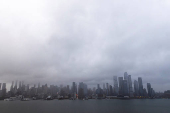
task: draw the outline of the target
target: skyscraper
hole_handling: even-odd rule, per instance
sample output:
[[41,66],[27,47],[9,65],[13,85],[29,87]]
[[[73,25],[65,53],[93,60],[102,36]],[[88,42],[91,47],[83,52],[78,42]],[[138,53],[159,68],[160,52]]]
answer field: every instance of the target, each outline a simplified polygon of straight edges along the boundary
[[127,80],[127,90],[129,96],[129,84],[128,77],[128,73],[126,71],[124,74],[124,80]]
[[110,84],[106,83],[106,94],[108,97],[109,93],[109,85]]
[[148,96],[151,97],[151,91],[152,93],[151,89],[151,85],[152,84],[148,83],[147,84]]
[[139,89],[139,96],[143,96],[143,87],[142,78],[140,77],[138,77]]
[[77,87],[75,82],[73,82],[72,85],[72,95],[73,97],[76,93],[77,95]]
[[128,82],[129,88],[128,86],[129,90],[129,96],[132,97],[133,97],[133,93],[132,84],[131,75],[128,75]]
[[3,83],[2,86],[2,97],[5,97],[6,95],[6,83]]
[[117,95],[118,95],[118,85],[117,76],[113,76],[114,89],[114,94]]
[[128,96],[129,95],[128,92],[128,85],[127,80],[123,80],[123,94],[124,96]]
[[119,95],[123,95],[123,77],[119,77]]
[[134,92],[135,96],[139,96],[139,85],[137,80],[134,80]]

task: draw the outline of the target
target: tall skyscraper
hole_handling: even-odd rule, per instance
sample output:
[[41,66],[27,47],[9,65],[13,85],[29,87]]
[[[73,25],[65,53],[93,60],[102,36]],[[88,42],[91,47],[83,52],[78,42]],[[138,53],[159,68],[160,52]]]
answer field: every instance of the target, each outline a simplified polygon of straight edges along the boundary
[[19,89],[21,89],[21,81],[19,81]]
[[139,85],[137,80],[134,80],[134,92],[135,96],[139,96]]
[[127,90],[129,96],[129,84],[128,77],[128,73],[126,71],[124,74],[124,80],[127,80]]
[[123,77],[119,77],[118,80],[119,78],[119,95],[123,95]]
[[101,88],[100,87],[100,84],[97,84],[97,89]]
[[132,97],[133,97],[133,91],[132,84],[131,75],[128,75],[128,82],[129,88],[128,86],[129,90],[129,96]]
[[2,86],[2,97],[5,97],[6,95],[6,83],[3,83]]
[[109,93],[109,85],[110,84],[106,83],[106,94],[108,97]]
[[74,98],[75,94],[77,94],[77,86],[75,82],[73,82],[72,85],[72,95]]
[[103,90],[105,90],[105,83],[103,83]]
[[114,94],[117,95],[118,95],[118,85],[117,76],[113,76],[114,89]]
[[16,80],[14,88],[15,92],[17,92],[17,80]]
[[123,80],[123,94],[124,96],[128,96],[129,95],[128,92],[128,85],[127,80]]
[[140,77],[138,77],[139,89],[139,96],[143,96],[143,87],[142,78]]
[[152,84],[148,83],[147,84],[148,96],[151,97],[151,91],[152,93],[151,89],[151,85]]
[[10,91],[13,92],[13,88],[14,82],[13,80],[11,86]]

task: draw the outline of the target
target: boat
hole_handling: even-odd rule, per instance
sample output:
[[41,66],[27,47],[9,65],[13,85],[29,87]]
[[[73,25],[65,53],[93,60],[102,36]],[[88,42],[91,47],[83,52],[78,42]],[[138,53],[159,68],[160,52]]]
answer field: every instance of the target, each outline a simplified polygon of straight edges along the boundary
[[5,101],[13,101],[13,99],[9,98],[5,99],[3,100]]
[[22,101],[29,101],[31,99],[27,98],[23,98],[23,99],[20,100]]

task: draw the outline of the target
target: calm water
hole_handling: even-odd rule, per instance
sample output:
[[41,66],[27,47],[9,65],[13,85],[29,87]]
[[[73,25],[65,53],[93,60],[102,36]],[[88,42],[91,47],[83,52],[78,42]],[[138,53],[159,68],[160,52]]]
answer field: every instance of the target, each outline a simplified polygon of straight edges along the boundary
[[6,102],[8,101],[0,101],[0,113],[170,113],[170,99],[144,99],[142,100],[135,99],[131,100],[83,100],[74,100],[76,101],[70,100],[56,100],[48,101],[44,100],[28,101],[12,101]]

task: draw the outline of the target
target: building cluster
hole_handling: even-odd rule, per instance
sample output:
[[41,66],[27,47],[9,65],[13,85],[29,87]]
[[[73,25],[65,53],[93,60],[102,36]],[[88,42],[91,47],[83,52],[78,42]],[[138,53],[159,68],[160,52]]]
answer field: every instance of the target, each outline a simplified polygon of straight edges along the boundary
[[[71,86],[71,88],[68,84],[67,86],[59,85],[61,86],[53,85],[48,86],[47,84],[43,85],[40,86],[40,82],[37,87],[35,84],[33,87],[30,87],[29,84],[24,84],[24,82],[19,81],[19,85],[17,80],[14,84],[14,81],[13,80],[10,89],[10,91],[6,92],[6,83],[0,84],[0,97],[13,97],[19,95],[21,95],[25,97],[29,97],[30,98],[35,97],[40,99],[45,98],[50,95],[57,99],[58,96],[62,96],[65,98],[77,98],[82,99],[87,97],[90,98],[104,98],[108,96],[125,97],[125,96],[132,97],[142,97],[151,98],[155,96],[155,92],[151,86],[151,84],[149,83],[147,83],[147,89],[143,88],[142,78],[138,76],[138,80],[134,80],[134,82],[132,82],[131,75],[127,75],[129,74],[126,72],[124,73],[124,77],[121,77],[113,76],[113,85],[106,83],[103,84],[103,88],[100,87],[100,84],[97,84],[97,87],[89,88],[88,88],[86,83],[81,82],[77,85],[74,81]],[[2,84],[2,89],[1,87]]]

